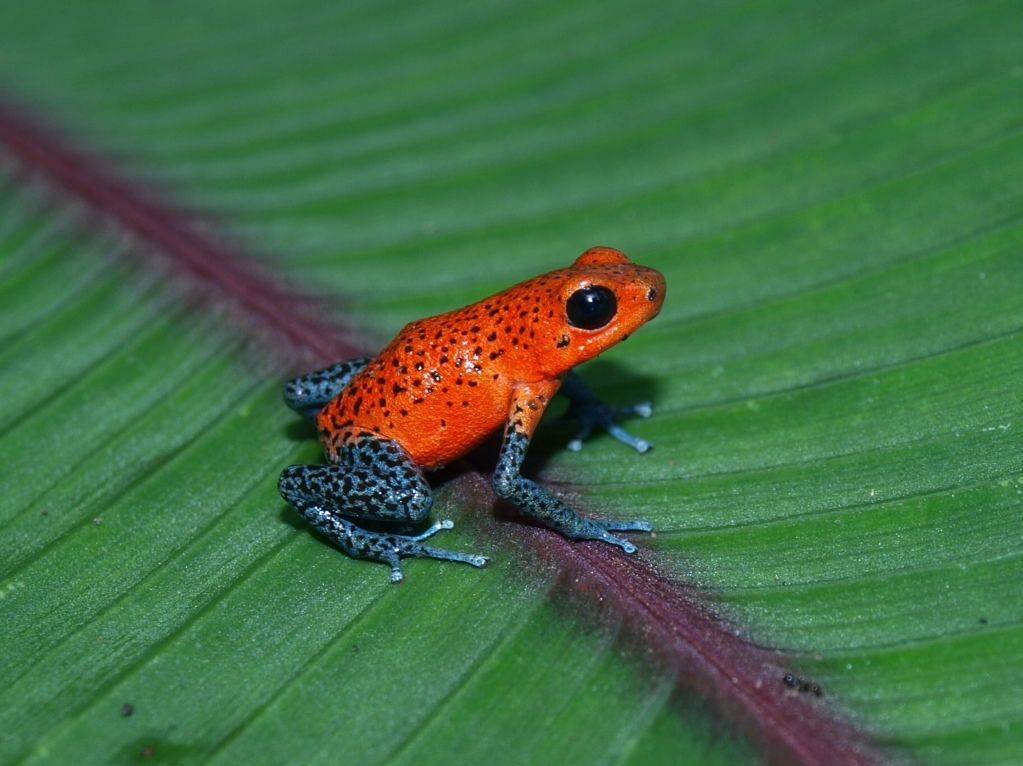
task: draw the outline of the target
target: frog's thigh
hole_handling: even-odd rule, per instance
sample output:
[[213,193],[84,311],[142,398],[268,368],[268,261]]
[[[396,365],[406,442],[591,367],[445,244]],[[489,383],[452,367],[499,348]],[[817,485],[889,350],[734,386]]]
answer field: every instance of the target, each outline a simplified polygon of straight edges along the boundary
[[393,441],[377,437],[361,437],[341,449],[337,464],[291,466],[282,474],[280,484],[282,496],[301,510],[316,507],[338,514],[367,520],[418,523],[429,515],[432,505],[432,492],[422,472],[400,445]]

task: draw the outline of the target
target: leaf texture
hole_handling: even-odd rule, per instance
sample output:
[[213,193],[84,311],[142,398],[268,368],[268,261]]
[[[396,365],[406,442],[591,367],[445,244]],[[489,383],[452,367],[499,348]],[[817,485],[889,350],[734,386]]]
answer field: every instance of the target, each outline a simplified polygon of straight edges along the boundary
[[[635,428],[658,449],[640,460],[598,437],[579,455],[559,451],[568,433],[548,430],[535,468],[545,481],[605,513],[649,517],[661,532],[650,543],[668,570],[701,584],[763,644],[790,650],[804,675],[896,753],[933,763],[1016,763],[1023,749],[1021,397],[1023,307],[1020,12],[1014,3],[833,3],[595,4],[547,4],[296,5],[68,6],[58,14],[24,4],[7,12],[0,62],[16,84],[142,174],[154,174],[318,291],[343,294],[363,333],[382,340],[408,320],[459,305],[568,260],[591,243],[615,244],[666,274],[670,292],[660,319],[583,373],[611,400],[653,399],[656,416]],[[267,511],[278,466],[316,455],[290,428],[273,384],[244,372],[237,341],[215,320],[194,320],[172,293],[100,255],[131,244],[67,234],[66,221],[13,191],[3,198],[0,337],[3,577],[5,624],[0,712],[6,758],[154,752],[187,759],[407,760],[451,752],[487,759],[650,761],[658,754],[734,763],[752,757],[743,744],[717,737],[701,712],[678,713],[671,683],[621,657],[613,625],[596,630],[553,606],[549,572],[528,583],[500,568],[482,580],[460,570],[412,564],[409,589],[387,590],[376,568],[350,563]],[[453,545],[489,546],[493,529],[485,514],[459,510]],[[124,701],[139,712],[119,720]]]

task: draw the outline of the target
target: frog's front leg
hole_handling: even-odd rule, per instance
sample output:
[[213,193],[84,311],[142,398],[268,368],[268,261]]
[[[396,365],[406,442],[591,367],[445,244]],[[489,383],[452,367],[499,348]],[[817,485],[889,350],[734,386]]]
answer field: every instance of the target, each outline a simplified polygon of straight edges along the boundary
[[391,534],[364,529],[353,522],[352,518],[409,526],[425,521],[432,506],[431,489],[420,471],[397,442],[375,437],[360,437],[357,441],[341,448],[337,464],[291,466],[282,473],[279,482],[280,494],[317,529],[349,555],[388,564],[392,569],[391,580],[396,583],[403,579],[401,559],[409,557],[431,558],[464,563],[481,568],[487,564],[486,557],[443,550],[424,545],[423,541],[440,531],[453,528],[450,520],[439,521],[420,535]]
[[366,357],[338,363],[327,368],[309,373],[291,380],[285,384],[284,397],[286,404],[294,410],[310,418],[315,418],[320,409],[336,397],[347,386],[348,382],[373,359]]
[[493,478],[493,485],[498,496],[516,505],[521,511],[571,539],[585,539],[600,540],[620,547],[627,553],[633,553],[637,550],[634,544],[610,533],[617,531],[651,531],[651,525],[646,521],[605,522],[583,517],[540,485],[524,477],[520,473],[531,438],[551,398],[557,391],[558,381],[527,385],[516,388],[497,466]]
[[632,447],[641,454],[650,450],[652,446],[649,442],[633,436],[615,422],[616,418],[633,416],[650,417],[652,410],[651,404],[646,402],[622,408],[615,408],[602,402],[576,373],[570,372],[565,379],[560,392],[569,399],[570,404],[563,419],[577,419],[579,423],[579,430],[574,438],[567,445],[568,450],[577,451],[582,449],[583,441],[597,428],[602,428],[619,441]]

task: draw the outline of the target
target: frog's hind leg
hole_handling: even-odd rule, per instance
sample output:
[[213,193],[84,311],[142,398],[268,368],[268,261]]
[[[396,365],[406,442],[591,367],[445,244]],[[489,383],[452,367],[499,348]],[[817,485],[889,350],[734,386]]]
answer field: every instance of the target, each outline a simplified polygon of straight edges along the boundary
[[453,526],[450,520],[439,521],[419,535],[392,534],[367,530],[353,522],[351,518],[405,525],[417,524],[426,519],[432,506],[432,495],[428,484],[419,469],[396,442],[379,438],[364,436],[341,450],[338,463],[325,465],[298,465],[287,468],[280,477],[279,488],[282,496],[300,512],[311,524],[349,555],[385,563],[391,567],[393,583],[403,579],[401,559],[409,557],[431,558],[464,563],[481,568],[488,562],[485,557],[438,549],[422,544],[426,539]]
[[295,378],[287,382],[284,389],[284,399],[288,406],[309,418],[315,418],[318,412],[347,386],[350,380],[370,362],[372,358],[361,358],[338,363],[330,367]]

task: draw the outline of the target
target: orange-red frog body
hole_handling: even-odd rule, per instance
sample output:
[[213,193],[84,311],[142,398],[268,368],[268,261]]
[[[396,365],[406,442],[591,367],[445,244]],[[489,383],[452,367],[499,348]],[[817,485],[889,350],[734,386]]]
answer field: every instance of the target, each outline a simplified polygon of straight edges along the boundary
[[650,415],[649,405],[639,405],[617,412],[600,402],[570,370],[621,341],[658,314],[665,296],[665,282],[658,271],[636,265],[618,250],[598,246],[585,252],[571,266],[532,279],[464,308],[408,324],[377,357],[344,362],[288,382],[284,399],[297,411],[315,417],[329,465],[288,467],[280,478],[283,497],[348,554],[390,564],[394,582],[402,579],[401,558],[413,556],[453,560],[483,567],[486,558],[431,548],[422,541],[452,524],[442,520],[419,535],[375,533],[355,525],[353,518],[411,526],[425,520],[433,501],[424,474],[468,453],[502,426],[504,439],[493,481],[496,492],[526,513],[570,538],[604,540],[632,553],[636,547],[612,532],[650,530],[645,522],[614,523],[581,517],[554,496],[519,473],[530,440],[549,403],[559,390],[570,398],[570,413],[580,419],[581,433],[568,445],[575,450],[596,426],[644,453],[649,445],[627,433],[613,421],[616,414]]

